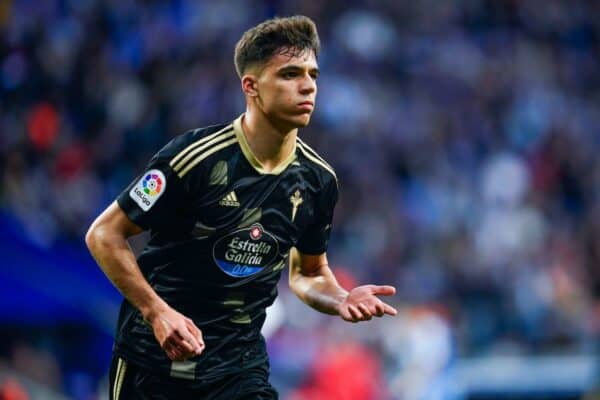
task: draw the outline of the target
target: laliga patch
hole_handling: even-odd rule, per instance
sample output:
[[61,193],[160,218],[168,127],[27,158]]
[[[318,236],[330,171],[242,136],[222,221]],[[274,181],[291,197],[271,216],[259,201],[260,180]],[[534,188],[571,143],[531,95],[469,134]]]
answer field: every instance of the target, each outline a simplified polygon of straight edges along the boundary
[[140,207],[144,211],[148,211],[166,190],[166,180],[163,173],[160,170],[154,169],[145,173],[135,186],[130,190],[129,195]]

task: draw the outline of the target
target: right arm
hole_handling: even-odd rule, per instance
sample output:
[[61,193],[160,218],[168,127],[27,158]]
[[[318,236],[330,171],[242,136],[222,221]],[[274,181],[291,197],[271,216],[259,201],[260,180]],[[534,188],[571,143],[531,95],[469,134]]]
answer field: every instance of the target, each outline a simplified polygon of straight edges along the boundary
[[200,354],[204,348],[204,344],[201,332],[192,321],[172,308],[157,294],[144,277],[133,253],[127,242],[127,238],[143,231],[140,227],[131,221],[117,203],[113,202],[93,223],[86,234],[86,243],[91,253],[104,273],[129,302],[140,311],[143,317],[152,327],[155,336],[160,345],[171,360],[183,360]]

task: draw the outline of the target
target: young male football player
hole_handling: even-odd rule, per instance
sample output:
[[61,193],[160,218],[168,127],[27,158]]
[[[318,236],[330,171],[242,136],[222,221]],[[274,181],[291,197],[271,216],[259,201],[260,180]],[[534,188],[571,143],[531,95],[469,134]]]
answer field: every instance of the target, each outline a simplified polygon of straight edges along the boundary
[[[314,23],[307,16],[270,19],[245,32],[235,48],[235,64],[247,103],[246,112],[230,123],[192,130],[175,138],[151,159],[146,169],[93,223],[86,237],[87,245],[103,271],[125,297],[120,312],[110,377],[112,399],[276,399],[277,393],[269,382],[269,369],[265,343],[260,331],[265,319],[265,309],[274,302],[281,271],[290,259],[289,285],[300,299],[315,309],[354,322],[370,320],[373,316],[396,315],[396,309],[378,299],[377,295],[392,295],[396,290],[390,286],[362,285],[348,292],[339,286],[328,265],[326,253],[334,208],[338,194],[338,183],[333,168],[297,136],[298,129],[308,124],[315,106],[317,90],[319,40]],[[150,240],[137,261],[126,239],[145,230],[150,231]]]

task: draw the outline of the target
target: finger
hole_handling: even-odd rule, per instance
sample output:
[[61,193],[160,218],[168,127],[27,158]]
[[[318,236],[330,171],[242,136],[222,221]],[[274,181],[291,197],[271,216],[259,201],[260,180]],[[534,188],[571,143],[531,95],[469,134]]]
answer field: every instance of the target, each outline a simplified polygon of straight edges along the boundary
[[174,361],[177,361],[182,359],[183,355],[179,350],[170,343],[167,342],[163,345],[163,349],[169,358],[170,359]]
[[393,295],[397,292],[396,291],[395,287],[387,285],[382,285],[384,286],[373,286],[372,293],[378,295],[389,296]]
[[171,357],[170,355],[171,360],[176,361],[182,361],[185,359],[183,354],[181,352],[174,349],[169,353],[171,353]]
[[363,316],[362,320],[367,320],[365,321],[371,320],[372,316],[367,306],[361,303],[359,303],[358,306],[358,308],[361,312]]
[[191,356],[199,354],[202,350],[202,346],[198,342],[195,336],[191,333],[186,325],[185,331],[180,334],[183,336],[182,344],[183,343],[186,345],[185,350],[189,352]]
[[194,353],[195,349],[191,343],[190,343],[193,339],[189,333],[183,332],[175,331],[173,335],[169,338],[169,342],[175,347],[181,351],[185,353]]
[[376,302],[374,306],[374,312],[373,314],[378,317],[382,317],[385,313],[385,308],[382,302]]
[[172,351],[177,353],[176,357],[179,359],[183,358],[184,359],[190,358],[196,355],[195,351],[191,345],[185,340],[175,331],[171,336],[168,337],[165,343],[172,349]]
[[345,307],[340,310],[340,315],[344,321],[353,322],[353,318],[349,311],[348,311],[347,307]]
[[173,351],[172,361],[185,361],[187,357],[182,353],[178,351]]
[[181,349],[185,351],[193,351],[194,349],[190,342],[191,340],[190,335],[185,327],[181,328],[178,327],[167,337],[167,341],[172,345]]
[[[197,355],[196,354],[194,350],[190,350],[187,348],[185,348],[181,345],[180,345],[172,347],[175,354],[177,362],[178,361],[183,361],[193,357]],[[182,343],[184,342],[179,342]]]
[[384,307],[384,311],[386,315],[387,314],[393,316],[397,315],[397,310],[393,307],[385,303],[382,303]]
[[196,351],[199,355],[206,346],[204,342],[204,338],[202,336],[202,331],[192,323],[190,323],[192,322],[188,323],[188,329],[189,333],[193,336],[195,341],[196,341],[197,346],[196,347]]
[[362,319],[362,315],[360,311],[354,306],[352,305],[348,305],[348,309],[352,317],[352,322],[357,322]]
[[204,350],[205,344],[203,340],[203,336],[201,330],[194,324],[192,320],[188,319],[186,319],[186,324],[188,329],[190,333],[195,339],[197,343],[196,351],[198,355],[199,354]]

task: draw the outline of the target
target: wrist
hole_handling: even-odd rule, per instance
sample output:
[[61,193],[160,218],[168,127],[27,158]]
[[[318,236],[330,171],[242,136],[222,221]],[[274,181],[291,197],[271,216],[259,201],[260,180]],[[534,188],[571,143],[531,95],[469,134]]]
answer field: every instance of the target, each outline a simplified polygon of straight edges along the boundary
[[335,306],[334,307],[335,310],[338,315],[341,315],[341,310],[344,305],[345,304],[349,294],[348,292],[344,291],[335,296],[334,301]]
[[152,324],[156,318],[166,310],[168,306],[163,300],[159,298],[152,301],[147,304],[140,306],[139,309],[141,313],[144,320],[149,323]]

